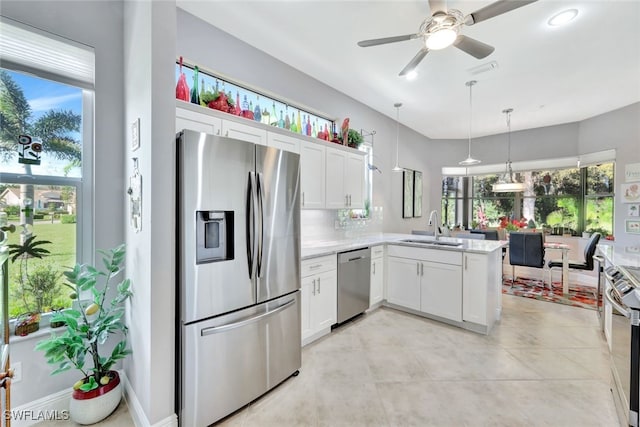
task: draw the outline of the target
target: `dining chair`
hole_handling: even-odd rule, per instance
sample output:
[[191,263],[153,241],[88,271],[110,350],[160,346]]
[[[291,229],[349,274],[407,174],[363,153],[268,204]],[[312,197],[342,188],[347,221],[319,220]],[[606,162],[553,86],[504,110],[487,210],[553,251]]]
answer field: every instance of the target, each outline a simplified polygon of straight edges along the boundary
[[[569,269],[588,271],[592,271],[594,268],[594,259],[593,259],[599,240],[601,236],[600,233],[593,233],[590,238],[590,239],[585,247],[584,254],[584,261],[569,260],[568,265]],[[548,262],[550,285],[552,282],[552,268],[563,268],[562,260],[553,259]]]
[[[515,280],[515,266],[523,266],[544,269],[545,265],[544,257],[545,253],[544,242],[544,237],[542,233],[538,232],[529,232],[525,233],[519,232],[513,232],[509,234],[509,262],[512,267],[512,276],[511,287]],[[545,288],[544,273],[543,271],[542,287]]]

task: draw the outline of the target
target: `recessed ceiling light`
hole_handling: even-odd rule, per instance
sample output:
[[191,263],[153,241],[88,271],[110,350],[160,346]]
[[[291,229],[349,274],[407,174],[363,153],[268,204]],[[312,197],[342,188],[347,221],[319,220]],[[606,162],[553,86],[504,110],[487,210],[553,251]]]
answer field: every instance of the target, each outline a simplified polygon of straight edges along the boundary
[[553,26],[561,26],[571,21],[576,17],[578,13],[578,9],[569,9],[558,13],[552,17],[548,21],[548,25]]
[[406,74],[406,79],[410,81],[415,79],[416,78],[418,74],[417,71],[413,70]]

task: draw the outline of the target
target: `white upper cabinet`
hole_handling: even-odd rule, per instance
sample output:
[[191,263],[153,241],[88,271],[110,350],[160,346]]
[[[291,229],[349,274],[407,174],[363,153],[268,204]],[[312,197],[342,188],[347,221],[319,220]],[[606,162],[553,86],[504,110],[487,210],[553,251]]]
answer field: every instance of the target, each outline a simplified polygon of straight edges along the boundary
[[300,153],[300,147],[302,143],[300,139],[295,138],[277,133],[272,132],[268,132],[267,137],[267,144],[268,146],[295,153]]
[[345,191],[345,170],[347,162],[347,153],[337,150],[331,148],[327,148],[326,159],[326,207],[332,209],[339,209],[348,207],[348,197]]
[[218,118],[205,114],[196,112],[182,108],[176,108],[176,132],[186,129],[202,132],[214,135],[221,135],[222,120]]
[[233,138],[250,142],[260,145],[267,145],[267,131],[256,127],[228,120],[222,120],[222,135],[226,137]]
[[364,208],[364,154],[352,153],[331,148],[327,148],[326,178],[327,182],[326,199],[326,207],[339,209],[342,208]]
[[356,208],[360,209],[364,208],[364,199],[365,187],[364,183],[365,165],[365,156],[360,154],[348,153],[345,174],[345,191],[349,197],[349,208]]
[[325,208],[325,157],[326,147],[319,144],[302,144],[300,152],[301,186],[301,208],[312,209],[318,209]]

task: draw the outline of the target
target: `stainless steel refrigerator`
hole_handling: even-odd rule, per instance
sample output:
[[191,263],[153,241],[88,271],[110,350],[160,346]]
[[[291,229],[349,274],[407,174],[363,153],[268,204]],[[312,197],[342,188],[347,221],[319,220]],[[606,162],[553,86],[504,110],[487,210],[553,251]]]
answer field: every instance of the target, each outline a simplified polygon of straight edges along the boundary
[[238,140],[185,130],[177,135],[177,255],[178,277],[177,300],[178,322],[177,329],[178,353],[177,409],[182,426],[207,426],[247,404],[297,372],[301,365],[299,155]]

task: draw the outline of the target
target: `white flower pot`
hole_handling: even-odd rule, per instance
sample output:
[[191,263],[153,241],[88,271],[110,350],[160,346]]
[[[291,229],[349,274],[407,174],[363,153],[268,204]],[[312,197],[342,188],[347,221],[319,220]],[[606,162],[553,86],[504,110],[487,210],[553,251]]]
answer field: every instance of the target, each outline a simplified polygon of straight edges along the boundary
[[122,387],[119,376],[116,371],[111,371],[115,376],[108,384],[97,389],[86,392],[78,390],[73,391],[70,402],[69,414],[71,419],[81,425],[92,424],[102,420],[111,414],[118,406],[122,396]]

